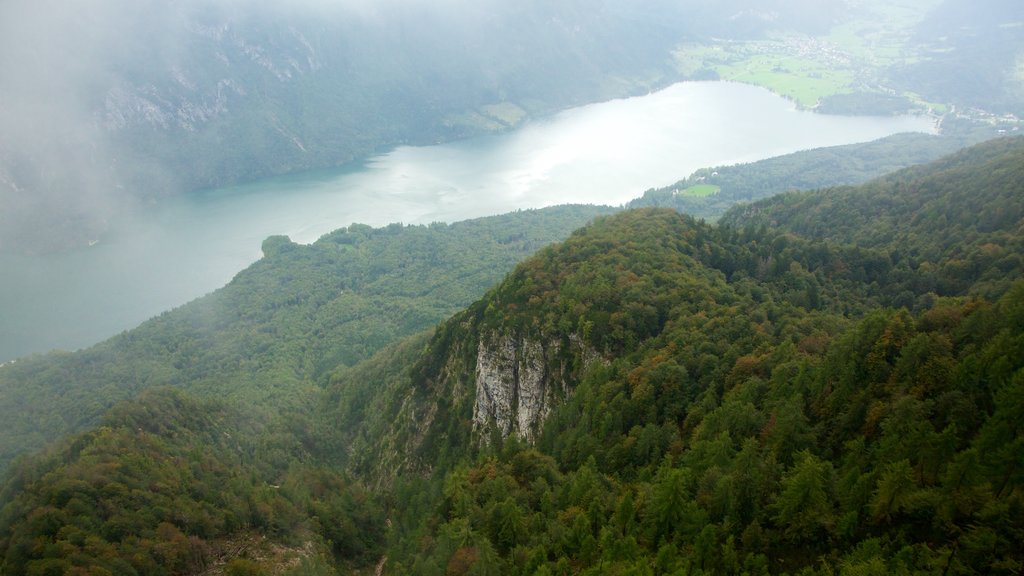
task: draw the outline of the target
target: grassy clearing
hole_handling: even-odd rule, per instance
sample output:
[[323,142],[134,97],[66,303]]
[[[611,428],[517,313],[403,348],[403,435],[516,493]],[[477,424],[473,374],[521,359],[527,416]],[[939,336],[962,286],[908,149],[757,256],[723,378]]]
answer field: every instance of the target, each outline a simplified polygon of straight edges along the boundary
[[480,108],[481,114],[500,123],[510,127],[516,125],[524,119],[527,115],[526,111],[514,103],[508,102],[505,102],[496,104],[486,105]]
[[833,69],[812,60],[786,56],[763,55],[729,65],[723,65],[716,68],[719,74],[723,79],[755,84],[766,88],[792,100],[802,107],[809,108],[815,106],[821,98],[850,91],[853,80],[853,74],[847,70]]
[[949,110],[949,106],[946,104],[928,101],[919,94],[911,92],[906,92],[903,95],[920,108],[934,114],[946,114]]
[[[708,45],[687,44],[679,46],[673,54],[676,69],[686,77],[708,77],[711,70],[722,79],[758,85],[790,99],[802,108],[813,108],[823,99],[831,96],[861,92],[889,93],[886,87],[886,73],[892,66],[914,62],[919,56],[908,43],[911,32],[927,11],[921,8],[939,4],[943,0],[864,0],[859,11],[860,17],[838,24],[827,35],[814,37],[797,34],[783,34],[764,40],[743,42],[721,41]],[[926,101],[912,94],[904,94],[921,109],[940,114],[947,112],[946,105]],[[1024,60],[1018,72],[1024,79]]]
[[676,68],[685,75],[692,75],[705,70],[714,70],[721,79],[759,85],[794,101],[801,107],[808,108],[815,106],[822,97],[851,91],[855,75],[846,56],[831,46],[809,37],[790,36],[768,41],[725,43],[708,46],[684,45],[674,52]]
[[677,195],[691,197],[706,197],[714,195],[720,191],[720,187],[718,186],[706,184],[698,184],[676,192]]
[[519,106],[510,102],[482,106],[476,110],[470,110],[461,114],[451,115],[444,120],[448,126],[461,126],[481,131],[498,132],[517,125],[527,116],[527,112]]

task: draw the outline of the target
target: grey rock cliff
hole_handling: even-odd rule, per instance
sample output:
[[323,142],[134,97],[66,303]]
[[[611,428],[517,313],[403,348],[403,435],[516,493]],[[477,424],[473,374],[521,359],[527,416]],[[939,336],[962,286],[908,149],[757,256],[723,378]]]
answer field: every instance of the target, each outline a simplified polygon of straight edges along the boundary
[[528,442],[534,441],[545,419],[555,405],[568,394],[577,376],[567,359],[578,358],[579,362],[569,362],[584,369],[601,358],[574,336],[569,339],[570,356],[563,355],[561,340],[545,340],[507,334],[492,333],[481,337],[478,347],[475,375],[475,398],[473,412],[473,428],[478,432],[486,430],[491,425],[495,426],[503,439],[514,433]]

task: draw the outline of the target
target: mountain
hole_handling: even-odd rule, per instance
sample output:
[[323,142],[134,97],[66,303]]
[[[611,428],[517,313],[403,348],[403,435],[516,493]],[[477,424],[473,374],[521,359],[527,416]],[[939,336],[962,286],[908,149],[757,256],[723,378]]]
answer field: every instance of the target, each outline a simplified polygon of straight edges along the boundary
[[447,225],[370,227],[356,224],[330,233],[311,245],[296,245],[284,237],[272,237],[263,242],[264,257],[239,274],[223,288],[86,350],[33,356],[0,367],[0,468],[17,454],[36,449],[61,436],[94,425],[112,405],[152,386],[175,386],[202,397],[229,401],[262,416],[305,407],[332,369],[364,359],[384,345],[430,327],[469,304],[523,258],[612,208],[585,206],[564,206],[478,219]]
[[20,467],[6,486],[5,506],[0,515],[1,546],[5,551],[2,567],[4,574],[198,574],[205,573],[250,574],[260,562],[316,573],[334,556],[361,563],[371,560],[382,544],[383,519],[381,510],[365,491],[326,469],[294,463],[269,483],[266,469],[252,465],[262,449],[248,417],[219,403],[196,401],[171,388],[149,389],[133,402],[120,404],[106,414],[100,427],[52,447],[31,466]]
[[[81,571],[143,573],[168,553],[202,559],[227,573],[326,574],[333,570],[395,574],[1015,573],[1024,563],[1018,544],[1024,536],[1024,481],[1017,458],[1024,448],[1024,280],[1021,253],[1024,176],[1024,139],[997,140],[859,186],[790,193],[732,210],[715,226],[666,209],[640,209],[604,216],[525,260],[486,294],[435,329],[385,347],[368,359],[319,372],[324,389],[305,395],[302,406],[258,416],[161,388],[119,407],[98,427],[14,463],[1,499],[0,548],[6,574]],[[266,243],[267,259],[282,258],[298,248],[279,238]],[[161,503],[202,511],[208,526]],[[169,573],[195,573],[196,563],[169,569]]]
[[0,250],[42,252],[95,240],[125,206],[141,205],[161,196],[314,168],[338,166],[402,144],[430,144],[503,129],[535,116],[577,105],[646,91],[668,83],[670,70],[664,59],[675,31],[650,27],[614,6],[567,0],[556,2],[419,2],[412,0],[270,3],[224,0],[126,3],[104,0],[86,7],[16,0],[1,7],[0,122],[0,193],[5,209],[0,219]]
[[377,359],[337,373],[328,396],[328,420],[336,423],[348,470],[394,490],[400,531],[387,551],[396,573],[618,573],[848,571],[996,571],[1020,566],[1018,509],[1024,504],[1024,481],[1015,463],[1024,435],[1012,422],[1021,418],[1022,372],[1021,190],[1024,185],[1024,140],[999,141],[855,188],[789,194],[733,211],[717,228],[668,211],[640,210],[603,218],[523,263],[483,299],[447,322],[427,341],[383,352]]
[[975,139],[969,135],[952,136],[947,129],[942,136],[914,133],[901,133],[865,143],[845,145],[806,150],[745,164],[703,168],[670,186],[648,190],[640,197],[628,203],[627,208],[666,207],[701,218],[716,219],[736,204],[753,202],[791,190],[807,190],[844,185],[856,185],[903,168],[932,161],[987,138]]
[[993,0],[980,9],[973,3],[966,0],[944,0],[917,25],[911,42],[920,47],[921,58],[896,67],[890,72],[891,80],[895,85],[912,89],[939,101],[947,102],[964,109],[977,108],[997,114],[1024,114],[1024,76],[1020,68],[1020,58],[1024,48],[1024,7],[1011,0]]
[[[968,294],[997,299],[1015,279],[1021,268],[1022,241],[1019,226],[1024,214],[1019,157],[1020,138],[995,140],[947,157],[939,161],[882,178],[861,189],[841,187],[826,194],[797,193],[782,195],[748,207],[736,207],[722,219],[724,224],[737,227],[764,226],[831,243],[849,245],[887,257],[892,271],[883,288],[894,300],[888,304],[905,305],[912,294],[933,293],[943,296]],[[977,192],[965,195],[964,188]]]
[[[771,305],[831,313],[837,325],[878,307],[927,308],[939,298],[970,296],[999,300],[1024,270],[1019,224],[1024,220],[1024,200],[1019,193],[1024,176],[1021,166],[1024,139],[1003,139],[977,146],[928,165],[902,171],[862,186],[788,193],[729,211],[718,228],[668,211],[642,210],[605,218],[523,263],[484,299],[448,321],[428,345],[429,351],[410,374],[420,391],[443,385],[442,397],[464,399],[457,412],[470,414],[477,432],[492,418],[502,438],[512,433],[533,440],[552,405],[574,387],[580,372],[602,359],[616,358],[663,331],[685,297],[661,291],[687,285],[688,314],[709,314],[707,294],[751,290],[750,282],[775,295],[758,294],[750,306]],[[355,373],[344,389],[383,379],[371,374]],[[732,293],[721,299],[734,304],[755,295]],[[491,372],[515,378],[492,387]],[[464,431],[456,444],[465,445],[469,435]],[[473,374],[468,381],[448,380]],[[432,401],[410,403],[432,407]]]
[[685,38],[757,39],[773,31],[823,31],[847,12],[841,3],[734,0],[729,2],[638,0],[624,2],[565,0],[551,2],[368,0],[265,2],[242,0],[191,0],[176,2],[100,0],[86,7],[46,1],[13,0],[0,6],[0,199],[0,251],[37,253],[62,250],[98,239],[120,217],[163,196],[305,170],[343,165],[401,145],[425,145],[506,129],[565,108],[647,92],[682,78],[672,62],[671,50]]

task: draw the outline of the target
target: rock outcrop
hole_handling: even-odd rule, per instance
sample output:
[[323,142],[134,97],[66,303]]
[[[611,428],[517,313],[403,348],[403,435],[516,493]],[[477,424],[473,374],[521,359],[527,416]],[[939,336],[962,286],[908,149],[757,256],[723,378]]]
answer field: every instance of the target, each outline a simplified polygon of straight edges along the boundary
[[475,398],[473,412],[473,427],[476,432],[486,431],[492,425],[504,439],[513,433],[530,443],[535,439],[545,419],[555,405],[568,394],[579,375],[576,367],[585,369],[600,356],[585,346],[578,337],[568,338],[568,354],[564,353],[562,339],[547,340],[509,334],[492,333],[481,337],[478,346],[475,375]]

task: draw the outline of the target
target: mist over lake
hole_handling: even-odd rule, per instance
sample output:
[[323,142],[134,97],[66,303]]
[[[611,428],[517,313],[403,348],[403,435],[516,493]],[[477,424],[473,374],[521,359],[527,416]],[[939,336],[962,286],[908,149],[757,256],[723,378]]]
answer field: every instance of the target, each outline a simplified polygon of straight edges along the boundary
[[445,222],[565,203],[622,204],[650,188],[668,185],[703,167],[752,161],[805,149],[866,141],[905,131],[933,132],[933,119],[919,116],[883,117],[838,117],[797,110],[792,103],[757,87],[730,83],[685,83],[645,96],[576,108],[502,134],[428,147],[403,147],[338,170],[309,172],[175,197],[125,216],[93,244],[68,253],[45,256],[0,256],[4,280],[0,285],[0,361],[56,348],[71,350],[89,345],[226,284],[234,274],[260,257],[260,242],[271,234],[287,234],[296,242],[312,242],[326,232],[356,222],[379,226],[394,222],[411,224]]

